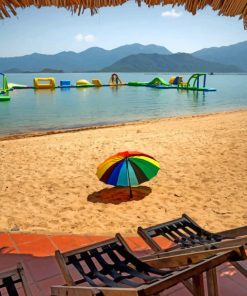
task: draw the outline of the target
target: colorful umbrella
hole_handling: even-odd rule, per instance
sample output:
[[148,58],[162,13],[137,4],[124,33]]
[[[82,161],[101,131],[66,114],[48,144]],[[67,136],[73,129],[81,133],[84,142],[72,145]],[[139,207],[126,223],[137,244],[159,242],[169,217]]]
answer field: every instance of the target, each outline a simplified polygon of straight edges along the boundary
[[100,180],[105,183],[115,186],[129,186],[130,190],[130,197],[132,198],[131,186],[138,185],[149,180],[155,176],[158,172],[160,168],[159,163],[151,156],[140,152],[134,151],[125,151],[112,156],[107,159],[97,167],[97,175]]

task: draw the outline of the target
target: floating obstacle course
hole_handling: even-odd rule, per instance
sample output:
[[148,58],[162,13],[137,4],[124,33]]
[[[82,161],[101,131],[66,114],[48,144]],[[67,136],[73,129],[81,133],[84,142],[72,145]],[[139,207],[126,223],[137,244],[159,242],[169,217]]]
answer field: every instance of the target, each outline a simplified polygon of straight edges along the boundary
[[55,78],[51,77],[37,77],[33,79],[33,86],[29,86],[25,85],[10,83],[8,85],[7,79],[5,74],[1,73],[0,74],[2,77],[2,87],[0,87],[0,101],[6,101],[10,100],[9,91],[17,89],[26,89],[45,90],[50,89],[50,90],[67,88],[65,89],[74,88],[103,87],[104,86],[112,87],[125,86],[138,86],[149,87],[157,89],[173,89],[189,91],[204,91],[202,92],[216,91],[216,88],[210,88],[206,87],[206,73],[195,73],[189,78],[187,82],[184,82],[182,76],[174,76],[170,77],[169,82],[165,81],[162,77],[156,77],[149,82],[141,82],[135,81],[124,83],[122,81],[116,73],[111,74],[108,84],[104,84],[98,79],[94,79],[90,82],[84,79],[77,80],[75,84],[73,85],[70,80],[61,80],[59,85],[56,86],[56,82]]

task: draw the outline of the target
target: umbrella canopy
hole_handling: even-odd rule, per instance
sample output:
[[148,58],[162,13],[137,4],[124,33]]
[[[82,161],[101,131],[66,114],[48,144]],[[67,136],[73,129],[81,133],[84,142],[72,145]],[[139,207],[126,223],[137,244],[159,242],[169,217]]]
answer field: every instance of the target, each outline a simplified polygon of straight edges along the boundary
[[98,166],[97,173],[98,178],[103,182],[115,186],[133,186],[138,185],[149,180],[155,176],[158,172],[160,168],[159,163],[151,156],[140,152],[134,151],[125,151],[112,156],[107,159],[102,163]]
[[[92,13],[96,12],[98,8],[102,7],[111,6],[119,6],[130,0],[64,0],[0,0],[0,18],[8,17],[10,16],[10,12],[14,15],[16,15],[16,8],[23,8],[31,6],[39,7],[37,8],[48,6],[63,7],[79,14],[89,7]],[[220,15],[229,16],[238,16],[244,20],[245,28],[247,28],[247,0],[138,0],[134,1],[140,5],[141,3],[145,3],[149,6],[170,4],[175,5],[180,5],[184,6],[186,10],[195,14],[197,10],[202,9],[208,5],[212,7],[212,9],[218,11]]]

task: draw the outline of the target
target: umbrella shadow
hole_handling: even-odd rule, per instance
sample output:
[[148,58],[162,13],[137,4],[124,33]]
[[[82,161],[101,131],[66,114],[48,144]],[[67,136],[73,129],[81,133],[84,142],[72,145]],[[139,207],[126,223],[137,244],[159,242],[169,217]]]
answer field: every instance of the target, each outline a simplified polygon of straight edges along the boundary
[[87,200],[90,202],[95,203],[116,204],[120,204],[124,202],[138,201],[143,199],[147,196],[152,192],[152,188],[145,186],[141,186],[137,187],[133,187],[132,190],[132,198],[130,198],[130,196],[129,187],[121,187],[107,188],[93,193],[89,195],[88,196]]

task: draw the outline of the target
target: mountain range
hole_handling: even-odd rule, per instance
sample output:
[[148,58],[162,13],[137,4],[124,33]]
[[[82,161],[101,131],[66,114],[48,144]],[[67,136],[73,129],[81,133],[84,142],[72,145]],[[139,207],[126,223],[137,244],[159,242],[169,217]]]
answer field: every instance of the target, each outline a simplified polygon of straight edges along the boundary
[[13,68],[31,72],[38,72],[45,68],[61,70],[65,72],[78,72],[97,71],[114,63],[122,58],[134,54],[145,53],[147,54],[152,53],[165,54],[163,55],[172,54],[165,47],[154,45],[149,45],[145,46],[140,44],[132,44],[119,47],[111,50],[107,50],[97,47],[93,47],[79,53],[71,52],[63,52],[53,55],[48,55],[36,53],[20,57],[0,58],[0,67],[1,71],[10,72]]
[[111,50],[107,50],[97,47],[93,47],[79,53],[71,52],[61,52],[57,54],[50,55],[35,53],[28,55],[17,57],[0,57],[0,70],[3,72],[9,72],[13,73],[20,72],[45,72],[44,69],[57,72],[104,72],[108,71],[143,72],[168,72],[172,71],[185,72],[195,72],[199,71],[212,72],[247,72],[247,41],[232,45],[216,48],[209,48],[198,51],[191,54],[179,53],[174,54],[166,48],[158,45],[145,45],[137,44],[125,45]]
[[193,53],[193,56],[206,60],[213,62],[221,63],[223,64],[230,65],[234,65],[247,72],[247,41],[246,41],[239,43],[228,46],[206,48]]
[[122,72],[150,72],[150,69],[157,72],[219,72],[223,73],[230,72],[243,72],[237,66],[220,64],[221,63],[216,63],[197,58],[189,54],[183,53],[176,54],[169,55],[151,54],[143,54],[131,55],[124,58],[118,61],[112,65],[105,68],[100,71],[105,72],[115,72],[113,71]]

